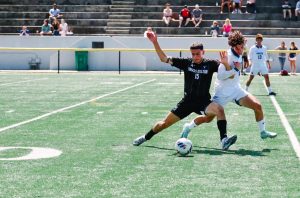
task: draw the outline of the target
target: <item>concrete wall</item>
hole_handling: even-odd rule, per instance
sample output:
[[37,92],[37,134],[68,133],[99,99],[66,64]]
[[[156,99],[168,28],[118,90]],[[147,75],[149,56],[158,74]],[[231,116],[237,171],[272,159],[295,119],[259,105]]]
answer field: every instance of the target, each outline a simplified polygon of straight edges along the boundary
[[[31,36],[27,37],[11,36],[0,36],[0,70],[26,70],[30,68],[28,62],[33,58],[41,58],[41,63],[40,68],[43,70],[56,70],[58,63],[58,55],[57,51],[49,50],[25,50],[19,51],[9,50],[1,50],[1,48],[10,47],[43,48],[92,48],[92,41],[103,41],[105,48],[126,48],[153,49],[152,45],[145,37],[128,37],[116,36],[112,37],[108,36],[89,36],[49,37]],[[160,62],[156,54],[151,52],[121,52],[121,70],[126,71],[132,70],[143,71],[152,70],[157,71],[175,70],[166,64]],[[191,43],[197,41],[202,42],[206,49],[224,49],[228,48],[226,38],[197,37],[160,37],[159,41],[163,49],[188,49]],[[118,52],[89,52],[88,63],[90,71],[114,71],[118,70],[119,56]],[[60,66],[62,70],[75,70],[75,56],[74,51],[61,51],[60,56]],[[269,49],[273,49],[279,45],[281,40],[284,40],[289,48],[291,41],[295,41],[297,46],[300,46],[300,39],[290,38],[283,39],[279,38],[265,38],[264,43]],[[270,54],[273,59],[271,72],[278,72],[280,69],[276,54]],[[215,59],[219,57],[217,53],[206,53],[206,57]],[[248,45],[254,45],[254,38],[248,38]],[[174,56],[179,56],[178,52],[168,52],[167,55]],[[181,55],[185,57],[190,56],[190,52],[186,52]],[[289,62],[286,60],[286,69],[289,69]],[[300,58],[298,58],[297,65],[300,65]],[[297,71],[300,72],[299,66]]]

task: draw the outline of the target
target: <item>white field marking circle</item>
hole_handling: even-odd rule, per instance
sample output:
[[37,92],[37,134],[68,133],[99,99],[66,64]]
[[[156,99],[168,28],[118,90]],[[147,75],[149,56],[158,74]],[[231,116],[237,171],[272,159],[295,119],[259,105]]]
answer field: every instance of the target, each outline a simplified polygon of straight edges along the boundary
[[[272,102],[277,112],[284,127],[288,135],[289,139],[296,154],[299,160],[300,160],[300,145],[296,135],[295,134],[284,113],[281,108],[276,99],[275,96],[270,96]],[[266,90],[267,88],[267,87],[265,83],[264,83]]]
[[154,81],[157,79],[153,79],[151,80],[145,81],[141,83],[136,84],[122,89],[109,93],[102,95],[92,99],[81,102],[76,104],[59,109],[53,111],[42,115],[40,116],[35,117],[31,119],[27,120],[11,125],[1,128],[0,127],[0,132],[1,132],[14,128],[30,123],[41,119],[61,112],[65,112],[67,110],[95,101],[102,98],[118,93],[134,88]]
[[22,81],[12,82],[8,83],[0,84],[0,86],[3,86],[15,84],[27,82],[37,81],[41,80],[45,80],[49,78],[40,78],[40,79],[26,80]]
[[144,115],[148,114],[148,112],[143,112],[140,114]]
[[29,160],[35,160],[40,159],[51,158],[56,157],[62,154],[62,151],[50,148],[32,147],[0,147],[0,152],[3,151],[13,149],[28,149],[32,151],[28,154],[20,157],[6,158],[0,158],[0,161],[10,161]]
[[10,110],[5,111],[5,113],[13,113],[15,110],[12,109]]

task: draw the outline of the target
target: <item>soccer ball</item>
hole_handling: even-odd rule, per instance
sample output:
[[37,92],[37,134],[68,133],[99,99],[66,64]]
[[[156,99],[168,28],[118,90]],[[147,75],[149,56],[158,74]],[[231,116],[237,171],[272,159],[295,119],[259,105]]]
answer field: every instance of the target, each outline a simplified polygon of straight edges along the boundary
[[175,144],[175,148],[177,151],[181,156],[185,156],[189,154],[192,150],[192,143],[189,139],[185,138],[181,138],[177,140]]

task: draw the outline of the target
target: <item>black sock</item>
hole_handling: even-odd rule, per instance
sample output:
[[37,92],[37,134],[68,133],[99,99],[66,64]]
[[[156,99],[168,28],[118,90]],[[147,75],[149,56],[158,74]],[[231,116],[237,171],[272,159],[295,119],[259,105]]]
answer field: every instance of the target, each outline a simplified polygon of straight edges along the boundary
[[147,140],[149,140],[157,133],[153,132],[152,128],[148,133],[145,134],[145,139]]
[[220,134],[220,138],[221,140],[226,137],[227,137],[227,121],[225,120],[219,120],[218,119],[217,124]]

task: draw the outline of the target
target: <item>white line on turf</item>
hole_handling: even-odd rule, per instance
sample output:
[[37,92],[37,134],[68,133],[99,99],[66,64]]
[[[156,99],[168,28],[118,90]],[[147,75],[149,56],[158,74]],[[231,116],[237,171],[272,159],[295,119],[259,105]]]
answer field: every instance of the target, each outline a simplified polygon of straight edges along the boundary
[[36,121],[49,116],[74,108],[88,103],[105,97],[118,93],[125,91],[129,89],[137,87],[141,85],[149,83],[154,81],[157,79],[153,79],[148,81],[147,81],[124,88],[113,92],[102,95],[95,98],[78,103],[70,106],[55,110],[51,112],[44,114],[40,116],[35,117],[31,119],[11,125],[6,127],[0,128],[0,132],[1,132],[23,125]]
[[[275,96],[270,96],[272,102],[278,114],[285,129],[288,135],[289,139],[296,154],[299,160],[300,160],[300,145],[296,135],[295,134],[284,113],[281,108],[276,99]],[[267,88],[267,87],[265,83],[264,83],[266,90]]]
[[0,84],[0,86],[3,86],[15,84],[27,82],[30,82],[42,80],[46,80],[48,78],[41,78],[39,79],[34,79],[21,81],[6,83]]

